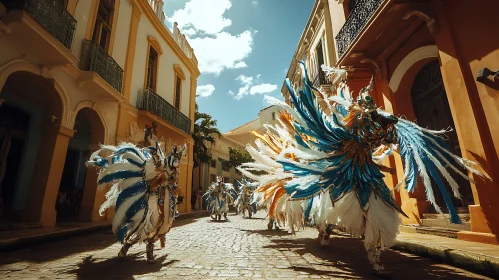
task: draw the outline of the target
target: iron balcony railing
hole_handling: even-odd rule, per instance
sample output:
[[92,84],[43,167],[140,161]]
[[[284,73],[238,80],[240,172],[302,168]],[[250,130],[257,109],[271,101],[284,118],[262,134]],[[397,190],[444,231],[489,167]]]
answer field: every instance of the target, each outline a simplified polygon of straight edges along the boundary
[[317,74],[315,75],[312,84],[313,82],[314,87],[315,87],[319,88],[321,85],[325,85],[330,84],[330,83],[325,74],[322,70],[317,70]]
[[75,31],[77,22],[65,8],[64,1],[60,0],[0,0],[0,2],[5,6],[7,10],[24,10],[30,14],[33,18],[69,50],[71,50]]
[[191,131],[191,120],[154,91],[155,90],[149,89],[143,89],[139,94],[137,100],[137,108],[140,110],[144,110],[149,112],[157,116],[168,123],[190,135]]
[[335,38],[337,43],[337,47],[338,57],[342,57],[353,42],[365,26],[368,21],[380,6],[385,0],[360,0],[355,6],[353,10],[349,15],[345,23]]
[[94,42],[88,40],[84,40],[82,48],[82,55],[80,63],[80,69],[83,71],[92,71],[98,74],[102,78],[110,85],[120,93],[122,93],[122,86],[123,70],[113,58],[103,49],[99,45]]

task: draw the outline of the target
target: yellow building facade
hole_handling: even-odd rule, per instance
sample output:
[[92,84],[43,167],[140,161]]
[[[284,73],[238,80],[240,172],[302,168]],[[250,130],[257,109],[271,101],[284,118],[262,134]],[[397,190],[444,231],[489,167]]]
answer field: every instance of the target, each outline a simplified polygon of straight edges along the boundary
[[[310,78],[315,86],[329,95],[332,91],[332,86],[322,70],[320,65],[334,65],[336,62],[336,54],[334,46],[334,39],[332,31],[332,22],[329,9],[327,2],[317,0],[314,5],[307,23],[301,36],[287,72],[286,76],[296,88],[302,86],[301,75],[301,70],[298,61],[303,60],[307,67]],[[290,103],[289,92],[284,82],[282,86],[281,91],[287,103]]]
[[242,174],[232,167],[227,164],[230,158],[229,148],[238,148],[242,150],[245,150],[245,145],[229,138],[222,134],[220,137],[216,136],[216,143],[211,148],[212,159],[210,163],[205,163],[200,166],[193,169],[193,190],[199,189],[200,185],[203,189],[204,193],[211,184],[211,183],[216,182],[216,176],[223,176],[225,182],[235,184],[235,180],[242,180]]
[[[56,222],[65,220],[96,221],[112,219],[112,210],[102,217],[97,212],[106,191],[96,189],[97,170],[86,169],[84,164],[90,154],[102,144],[115,145],[121,142],[137,142],[143,140],[144,125],[158,124],[158,136],[165,145],[188,144],[188,152],[181,164],[180,189],[184,196],[189,196],[192,173],[192,139],[190,135],[193,125],[196,83],[199,72],[196,58],[186,39],[175,26],[171,32],[164,25],[163,1],[159,0],[124,0],[53,1],[37,0],[1,1],[0,5],[0,223],[27,223],[42,226],[54,226]],[[185,202],[178,207],[180,212],[190,212],[190,205]]]

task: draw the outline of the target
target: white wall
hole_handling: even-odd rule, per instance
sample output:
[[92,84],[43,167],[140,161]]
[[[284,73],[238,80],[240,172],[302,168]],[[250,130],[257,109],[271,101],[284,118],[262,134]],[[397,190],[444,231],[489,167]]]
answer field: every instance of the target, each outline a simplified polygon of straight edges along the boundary
[[112,27],[116,30],[113,49],[112,56],[122,69],[126,68],[125,67],[126,55],[127,52],[130,24],[132,13],[132,7],[128,1],[121,0],[120,3],[118,17],[117,21],[117,25]]
[[186,76],[186,79],[182,81],[182,93],[180,111],[187,116],[189,115],[190,99],[190,73],[186,67],[177,56],[144,15],[143,15],[139,23],[138,30],[134,65],[131,92],[131,103],[136,105],[137,96],[138,92],[144,88],[145,75],[146,71],[147,53],[148,43],[147,36],[152,35],[159,41],[163,52],[159,57],[158,70],[157,93],[172,105],[174,104],[174,86],[175,74],[173,64],[179,64]]
[[81,51],[82,43],[85,38],[85,35],[87,28],[89,17],[92,2],[96,0],[87,0],[85,1],[78,1],[76,8],[74,17],[77,22],[76,31],[75,29],[74,39],[72,47],[72,52],[74,56],[80,59],[81,55]]

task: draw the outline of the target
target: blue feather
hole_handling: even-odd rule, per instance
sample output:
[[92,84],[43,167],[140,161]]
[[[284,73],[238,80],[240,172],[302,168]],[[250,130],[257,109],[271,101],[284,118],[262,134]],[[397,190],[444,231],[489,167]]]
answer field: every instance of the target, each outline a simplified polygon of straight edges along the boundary
[[142,177],[144,171],[140,170],[140,171],[120,170],[116,171],[116,172],[109,174],[106,175],[98,181],[98,184],[109,183],[117,180],[121,180],[133,178],[138,177]]

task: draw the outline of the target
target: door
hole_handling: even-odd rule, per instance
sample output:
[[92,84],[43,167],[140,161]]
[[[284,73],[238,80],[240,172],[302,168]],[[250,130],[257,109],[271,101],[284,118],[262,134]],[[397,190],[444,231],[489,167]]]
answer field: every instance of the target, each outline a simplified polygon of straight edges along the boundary
[[[433,61],[424,66],[417,75],[414,81],[411,89],[411,93],[414,111],[419,126],[434,130],[438,130],[451,128],[452,131],[445,133],[445,140],[449,146],[451,152],[459,156],[462,156],[453,120],[448,101],[440,70],[440,66],[438,61]],[[451,170],[451,173],[458,184],[462,195],[463,201],[453,197],[451,187],[443,180],[449,192],[453,198],[453,203],[455,207],[465,207],[474,203],[469,182],[460,176],[458,176]],[[445,209],[445,204],[439,191],[435,191],[435,196],[437,204],[443,209]],[[435,190],[437,188],[432,180]],[[465,174],[467,172],[462,170]]]

